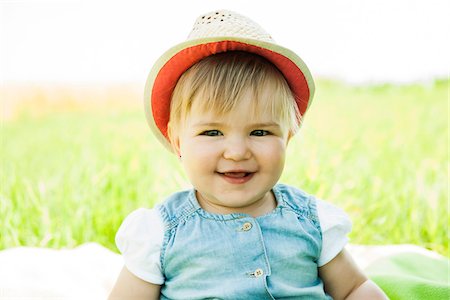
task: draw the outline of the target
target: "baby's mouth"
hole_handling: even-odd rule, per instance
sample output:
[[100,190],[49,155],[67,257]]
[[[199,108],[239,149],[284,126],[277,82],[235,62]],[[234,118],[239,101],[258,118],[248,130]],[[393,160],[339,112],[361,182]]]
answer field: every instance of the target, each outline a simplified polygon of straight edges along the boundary
[[221,172],[217,172],[221,177],[229,183],[234,184],[243,184],[251,180],[256,172],[249,172],[246,170],[229,170],[231,171]]
[[247,176],[251,174],[250,172],[225,172],[223,173],[219,173],[221,174],[228,177],[237,178],[242,178]]

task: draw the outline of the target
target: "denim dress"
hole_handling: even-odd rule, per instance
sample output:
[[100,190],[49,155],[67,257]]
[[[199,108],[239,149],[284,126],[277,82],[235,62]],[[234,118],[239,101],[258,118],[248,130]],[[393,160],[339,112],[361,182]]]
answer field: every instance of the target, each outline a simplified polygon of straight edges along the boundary
[[174,194],[153,209],[139,209],[133,212],[125,219],[116,236],[116,243],[123,256],[127,269],[139,278],[152,283],[161,285],[161,299],[331,299],[324,291],[322,282],[318,275],[318,268],[333,259],[344,247],[348,240],[347,235],[351,228],[351,222],[342,210],[294,187],[278,184],[272,189],[278,206],[270,213],[254,218],[249,215],[237,213],[225,215],[210,213],[202,209],[198,203],[193,189]]
[[246,214],[235,213],[225,215],[210,213],[200,207],[193,190],[176,193],[157,206],[164,226],[164,231],[160,254],[160,268],[164,278],[161,290],[161,299],[331,299],[324,291],[323,284],[318,275],[318,262],[322,246],[322,233],[318,217],[315,198],[298,189],[286,185],[278,184],[273,189],[277,204],[276,209],[267,214],[254,218]]

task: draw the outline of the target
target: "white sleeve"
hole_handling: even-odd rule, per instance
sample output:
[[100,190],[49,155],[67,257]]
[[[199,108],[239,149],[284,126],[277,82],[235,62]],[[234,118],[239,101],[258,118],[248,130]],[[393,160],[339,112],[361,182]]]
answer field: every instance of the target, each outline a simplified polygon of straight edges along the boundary
[[341,209],[327,202],[317,199],[317,208],[319,220],[322,232],[322,249],[320,257],[318,261],[318,266],[321,267],[329,262],[338,254],[343,250],[348,241],[347,235],[351,230],[352,225],[350,220],[346,213]]
[[123,257],[125,265],[130,272],[141,279],[154,284],[164,284],[164,277],[161,270],[160,258],[160,254],[164,236],[164,227],[158,209],[148,209],[140,208],[128,215],[123,222],[118,231],[115,238],[115,242]]

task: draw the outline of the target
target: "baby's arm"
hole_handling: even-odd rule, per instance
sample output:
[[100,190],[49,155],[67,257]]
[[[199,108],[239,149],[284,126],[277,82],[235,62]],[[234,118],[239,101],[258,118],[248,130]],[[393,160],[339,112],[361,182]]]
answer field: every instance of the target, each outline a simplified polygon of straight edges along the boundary
[[381,289],[364,275],[354,262],[349,253],[344,248],[336,257],[326,264],[319,268],[319,275],[323,281],[325,290],[333,299],[345,299],[349,300],[354,299],[388,299]]
[[160,298],[160,290],[161,286],[147,282],[137,277],[127,270],[124,266],[111,293],[109,296],[108,300],[118,300],[127,299],[136,300],[140,299],[151,300]]

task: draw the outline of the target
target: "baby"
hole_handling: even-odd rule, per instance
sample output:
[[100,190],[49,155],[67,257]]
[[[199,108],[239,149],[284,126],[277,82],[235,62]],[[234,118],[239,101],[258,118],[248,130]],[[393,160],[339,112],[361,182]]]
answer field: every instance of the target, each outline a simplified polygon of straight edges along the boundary
[[122,224],[116,236],[116,243],[124,258],[125,264],[109,299],[385,299],[382,291],[360,271],[344,248],[351,225],[343,211],[296,188],[277,183],[283,171],[287,147],[291,138],[298,131],[302,118],[311,102],[314,90],[313,80],[306,65],[295,53],[276,44],[260,26],[243,16],[229,11],[215,11],[198,18],[187,41],[172,48],[157,61],[148,78],[145,97],[146,114],[150,125],[161,142],[177,155],[194,189],[175,193],[153,209],[139,209],[131,213]]

